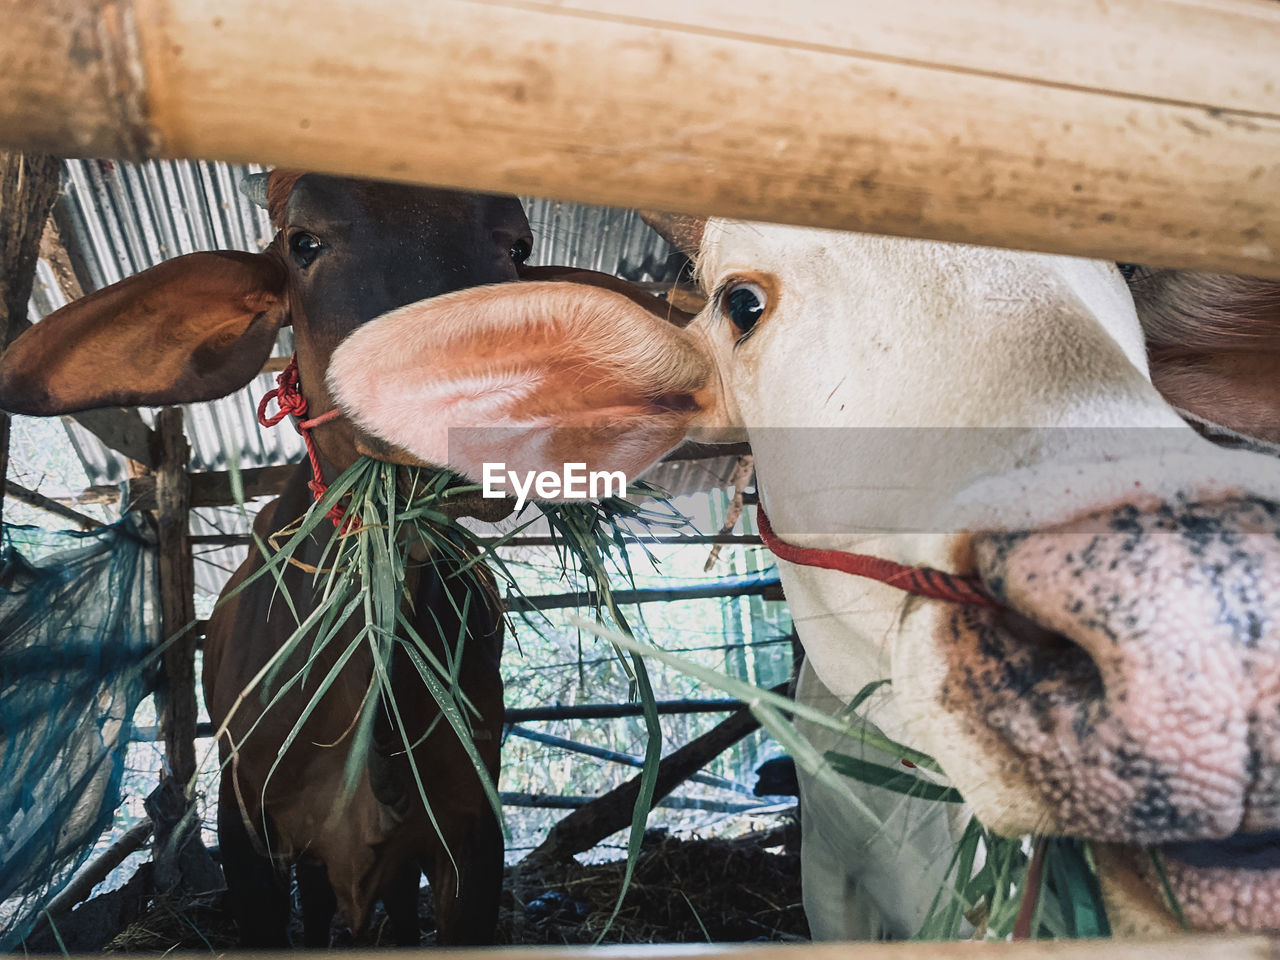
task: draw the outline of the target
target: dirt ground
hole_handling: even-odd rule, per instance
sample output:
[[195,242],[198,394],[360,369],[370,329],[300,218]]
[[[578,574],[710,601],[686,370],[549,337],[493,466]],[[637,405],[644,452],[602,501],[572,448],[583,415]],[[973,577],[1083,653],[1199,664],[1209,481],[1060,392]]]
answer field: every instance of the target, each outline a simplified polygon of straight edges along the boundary
[[[620,861],[590,864],[571,862],[538,867],[519,865],[507,868],[496,942],[507,944],[590,944],[599,941],[608,943],[790,941],[809,939],[800,896],[798,827],[791,822],[772,830],[731,839],[679,839],[654,830],[647,834],[626,900],[609,926],[625,865]],[[109,930],[98,930],[99,948],[108,952],[161,953],[173,950],[220,951],[236,946],[234,927],[218,899],[183,903],[152,899],[141,905],[141,913],[129,920],[114,937]],[[370,931],[359,939],[335,924],[334,946],[378,944],[385,930],[380,907]],[[430,897],[424,889],[420,912],[424,945],[435,942]]]

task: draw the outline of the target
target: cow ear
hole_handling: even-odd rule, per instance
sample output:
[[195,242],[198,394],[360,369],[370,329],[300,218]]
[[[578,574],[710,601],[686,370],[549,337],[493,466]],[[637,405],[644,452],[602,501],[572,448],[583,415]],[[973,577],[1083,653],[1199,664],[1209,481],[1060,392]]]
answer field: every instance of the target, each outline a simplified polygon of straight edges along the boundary
[[676,249],[692,260],[696,260],[700,252],[701,244],[707,223],[707,218],[689,215],[646,210],[640,210],[640,214],[645,223]]
[[562,473],[568,463],[583,464],[588,471],[620,471],[629,478],[637,476],[683,439],[692,422],[712,405],[710,359],[697,338],[615,290],[572,282],[521,282],[469,289],[409,305],[366,323],[339,346],[329,367],[329,386],[338,404],[361,428],[422,458],[478,480],[483,478],[485,463],[501,463],[521,473],[551,471]]
[[1194,417],[1256,439],[1280,443],[1280,424],[1275,416],[1280,407],[1280,283],[1270,280],[1230,275],[1168,270],[1142,272],[1130,283],[1147,342],[1151,374],[1155,386],[1170,403]]
[[195,253],[170,260],[89,295],[53,313],[23,333],[0,357],[0,408],[25,415],[48,416],[107,406],[157,405],[205,401],[223,397],[248,383],[261,369],[288,314],[285,269],[270,256],[234,252]]
[[600,287],[617,292],[664,320],[681,327],[688,326],[696,315],[679,308],[668,300],[660,299],[648,291],[625,280],[606,273],[573,267],[551,265],[526,267],[522,265],[518,268],[520,279],[524,281],[545,281],[568,282]]

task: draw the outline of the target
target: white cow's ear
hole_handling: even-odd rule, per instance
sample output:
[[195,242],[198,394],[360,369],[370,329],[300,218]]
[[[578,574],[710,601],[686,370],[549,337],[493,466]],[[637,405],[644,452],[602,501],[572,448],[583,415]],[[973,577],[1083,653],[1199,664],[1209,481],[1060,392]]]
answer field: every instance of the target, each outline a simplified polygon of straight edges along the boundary
[[406,306],[365,324],[337,349],[329,369],[329,386],[340,407],[360,428],[421,458],[477,480],[483,480],[486,464],[504,464],[507,471],[563,473],[566,464],[583,464],[588,471],[621,471],[629,478],[639,474],[680,441],[710,395],[711,363],[693,336],[615,290],[570,282],[523,282],[464,290]]

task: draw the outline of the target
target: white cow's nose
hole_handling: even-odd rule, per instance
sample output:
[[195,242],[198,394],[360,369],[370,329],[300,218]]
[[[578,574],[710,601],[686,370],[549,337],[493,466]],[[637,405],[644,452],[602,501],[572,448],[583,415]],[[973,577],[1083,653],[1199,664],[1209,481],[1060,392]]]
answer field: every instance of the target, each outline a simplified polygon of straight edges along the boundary
[[1049,529],[975,537],[975,553],[983,581],[1010,609],[957,611],[952,622],[954,642],[966,648],[967,673],[957,689],[982,713],[982,720],[1027,759],[1031,776],[1063,816],[1063,829],[1084,837],[1131,842],[1160,842],[1280,828],[1280,505],[1264,499],[1238,498],[1201,503],[1166,504],[1147,512],[1125,505]]

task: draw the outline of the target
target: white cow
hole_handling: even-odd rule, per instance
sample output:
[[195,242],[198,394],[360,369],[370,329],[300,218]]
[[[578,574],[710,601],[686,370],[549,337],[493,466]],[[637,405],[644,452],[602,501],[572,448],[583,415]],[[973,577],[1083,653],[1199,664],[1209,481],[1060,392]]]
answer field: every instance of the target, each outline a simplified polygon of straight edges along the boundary
[[[635,475],[690,433],[751,440],[767,516],[784,542],[868,554],[978,579],[1003,605],[984,607],[909,596],[894,586],[836,571],[779,562],[785,591],[816,678],[841,703],[875,679],[892,678],[871,714],[886,734],[934,755],[985,825],[1007,834],[1058,833],[1096,840],[1113,929],[1120,933],[1170,928],[1143,845],[1159,844],[1184,915],[1194,927],[1280,931],[1280,534],[1280,468],[1269,457],[1217,449],[1189,429],[1152,387],[1133,301],[1113,264],[974,247],[715,220],[691,225],[709,305],[687,329],[672,328],[617,293],[571,284],[524,284],[466,291],[403,308],[366,325],[338,349],[330,370],[332,392],[357,423],[419,456],[479,478],[481,462],[503,460],[513,469],[560,469],[567,460]],[[883,856],[860,865],[892,931],[908,932],[917,915]],[[833,882],[807,899],[819,935],[849,932],[839,909],[846,884]],[[831,815],[824,819],[837,867],[857,822]],[[936,822],[908,846],[927,855],[950,837]],[[820,697],[810,677],[800,694]]]

